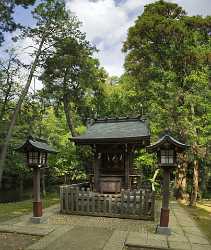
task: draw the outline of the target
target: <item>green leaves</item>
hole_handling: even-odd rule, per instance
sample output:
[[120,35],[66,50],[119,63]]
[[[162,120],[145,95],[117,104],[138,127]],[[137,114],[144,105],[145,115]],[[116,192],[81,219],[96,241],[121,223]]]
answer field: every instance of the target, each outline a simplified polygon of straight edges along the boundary
[[183,9],[176,4],[170,3],[163,1],[159,1],[146,6],[144,12],[136,21],[134,26],[129,29],[128,36],[123,49],[127,54],[125,64],[126,74],[134,79],[134,87],[140,102],[144,104],[144,110],[150,120],[152,136],[155,138],[158,137],[160,132],[169,127],[178,137],[191,143],[196,142],[200,145],[207,145],[206,139],[209,135],[210,131],[209,124],[211,123],[210,116],[210,89],[208,85],[208,79],[207,56],[211,48],[210,38],[208,37],[207,32],[211,26],[211,19],[199,17],[188,17]]

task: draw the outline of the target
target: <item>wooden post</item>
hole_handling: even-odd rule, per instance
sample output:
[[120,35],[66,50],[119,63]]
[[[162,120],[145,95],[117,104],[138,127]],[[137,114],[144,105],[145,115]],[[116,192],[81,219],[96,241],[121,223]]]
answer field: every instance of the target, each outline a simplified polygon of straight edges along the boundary
[[170,168],[168,167],[164,167],[163,170],[163,196],[161,212],[160,219],[160,226],[158,230],[159,231],[163,232],[167,234],[170,234],[170,229],[168,228],[169,222],[169,194],[170,176]]
[[64,209],[64,193],[63,186],[60,186],[60,212],[65,212],[63,211]]
[[128,189],[129,187],[129,177],[130,161],[130,152],[128,152],[128,146],[126,143],[125,154],[125,189]]
[[95,190],[96,192],[100,192],[100,172],[101,158],[101,154],[99,154],[97,153],[94,160],[94,182]]
[[42,203],[40,197],[40,168],[38,167],[34,167],[33,170],[33,217],[41,217],[42,215]]

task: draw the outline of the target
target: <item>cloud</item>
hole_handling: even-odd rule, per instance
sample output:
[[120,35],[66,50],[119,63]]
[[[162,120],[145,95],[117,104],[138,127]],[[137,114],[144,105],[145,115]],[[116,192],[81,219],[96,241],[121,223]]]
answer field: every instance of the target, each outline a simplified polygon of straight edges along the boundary
[[128,0],[126,1],[121,5],[123,9],[124,9],[128,12],[135,11],[138,9],[140,9],[140,7],[143,9],[142,7],[145,6],[145,5],[150,3],[154,1],[150,0],[131,0],[133,1]]
[[134,20],[130,17],[129,13],[137,8],[138,1],[135,0],[136,4],[131,5],[127,2],[117,4],[114,0],[101,0],[97,1],[81,0],[73,0],[69,1],[67,0],[67,8],[75,14],[83,24],[82,29],[87,35],[87,39],[96,45],[99,50],[98,57],[100,59],[101,63],[111,75],[121,75],[123,71],[123,67],[124,55],[121,53],[122,43],[126,38],[127,30],[132,24]]
[[[83,24],[82,29],[87,35],[87,39],[96,45],[99,50],[98,57],[101,63],[111,75],[121,75],[123,72],[124,54],[121,52],[122,44],[126,39],[128,28],[133,25],[134,22],[138,15],[142,13],[145,5],[154,2],[154,0],[66,0],[67,9],[71,10],[79,19]],[[189,15],[211,15],[211,7],[210,0],[168,0],[177,3],[185,8]]]
[[211,4],[210,0],[170,0],[170,2],[174,2],[181,6],[185,9],[189,16],[190,15],[200,15],[204,16],[211,15]]
[[[134,22],[138,15],[142,14],[145,5],[156,1],[154,0],[66,0],[67,9],[72,10],[82,23],[82,31],[86,32],[88,40],[95,45],[99,50],[97,56],[100,60],[102,67],[103,65],[110,75],[120,75],[123,73],[124,55],[121,51],[123,42],[126,40],[128,28],[134,24]],[[211,15],[211,7],[210,0],[169,0],[167,1],[177,3],[185,9],[189,15]],[[25,63],[30,63],[31,58],[30,53],[34,50],[29,46],[34,44],[30,39],[26,39],[19,44],[20,59]],[[29,11],[22,8],[18,8],[15,13],[15,19],[26,25],[29,24],[31,25],[35,22],[29,14]],[[11,43],[7,38],[6,40],[4,48],[10,47]],[[2,53],[2,48],[0,48],[0,52]],[[29,49],[23,49],[27,47]]]

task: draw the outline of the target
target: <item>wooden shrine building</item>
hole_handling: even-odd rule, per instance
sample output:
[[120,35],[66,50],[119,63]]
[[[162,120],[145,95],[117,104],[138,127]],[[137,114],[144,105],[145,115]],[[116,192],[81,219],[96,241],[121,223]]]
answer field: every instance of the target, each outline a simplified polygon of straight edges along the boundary
[[70,140],[75,142],[76,145],[89,145],[93,148],[94,156],[93,163],[88,174],[89,174],[92,185],[94,191],[104,193],[120,193],[121,188],[128,189],[132,189],[137,180],[140,175],[136,173],[133,167],[133,161],[135,150],[148,146],[150,143],[150,131],[146,120],[139,117],[134,118],[116,118],[96,119],[91,122],[87,128],[87,132],[83,135],[71,138]]

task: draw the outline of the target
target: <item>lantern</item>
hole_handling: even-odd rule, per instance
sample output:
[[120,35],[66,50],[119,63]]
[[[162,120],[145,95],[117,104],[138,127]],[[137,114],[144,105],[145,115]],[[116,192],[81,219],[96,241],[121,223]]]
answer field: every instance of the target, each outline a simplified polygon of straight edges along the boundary
[[56,152],[52,147],[48,145],[46,141],[42,139],[34,138],[31,136],[29,136],[24,144],[15,150],[22,152],[24,155],[25,161],[27,166],[33,169],[33,199],[34,197],[33,206],[33,214],[32,221],[36,223],[40,223],[41,222],[42,212],[42,203],[40,197],[40,168],[43,168],[47,166],[47,163],[48,153],[56,153]]
[[26,161],[26,163],[29,167],[33,167],[35,166],[42,167],[47,166],[47,156],[48,156],[47,152],[43,151],[32,151],[30,150],[25,153],[27,163]]
[[161,150],[161,160],[160,164],[169,164],[167,165],[172,164],[174,163],[174,150]]
[[147,147],[148,152],[156,152],[158,157],[158,166],[162,168],[163,170],[163,189],[162,191],[163,195],[161,213],[160,220],[160,224],[157,228],[157,232],[163,234],[170,234],[171,232],[169,226],[168,228],[169,220],[169,192],[170,176],[170,172],[172,168],[177,166],[177,153],[179,152],[183,152],[189,146],[185,144],[180,142],[168,134],[166,134],[161,138],[154,144]]

